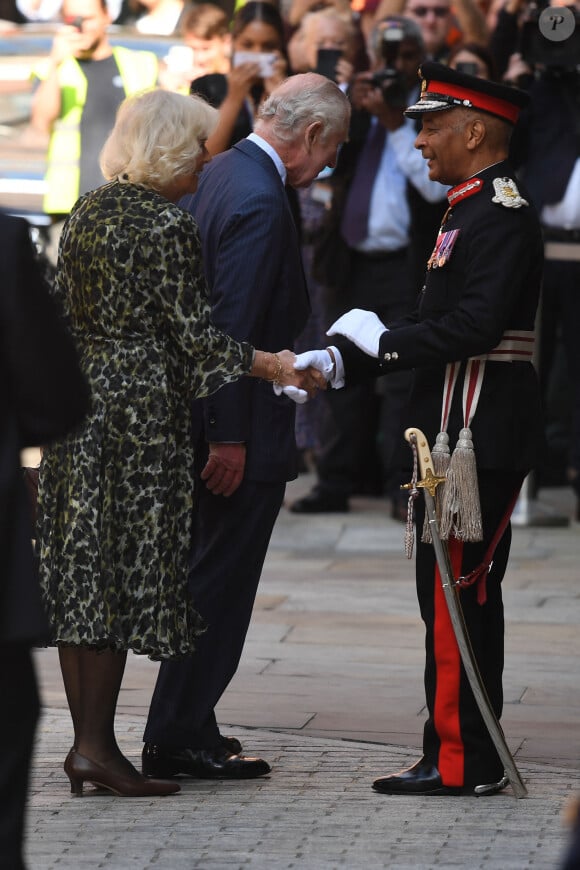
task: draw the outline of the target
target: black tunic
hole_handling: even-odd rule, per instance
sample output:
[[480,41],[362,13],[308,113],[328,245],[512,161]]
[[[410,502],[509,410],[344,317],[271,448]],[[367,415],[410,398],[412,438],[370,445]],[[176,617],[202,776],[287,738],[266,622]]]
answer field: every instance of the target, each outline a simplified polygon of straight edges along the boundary
[[[443,227],[446,233],[458,230],[450,255],[442,266],[428,270],[418,308],[412,316],[388,325],[391,329],[381,337],[378,361],[362,354],[353,344],[341,339],[336,342],[344,359],[347,381],[403,369],[416,369],[406,424],[423,430],[432,446],[439,430],[446,363],[488,353],[499,344],[506,330],[533,330],[542,277],[543,247],[538,217],[531,203],[515,208],[495,201],[494,179],[514,177],[509,164],[503,161],[477,174],[482,183],[477,192],[454,204]],[[417,544],[416,576],[418,599],[426,633],[425,689],[428,714],[423,741],[424,757],[438,769],[444,786],[470,786],[498,780],[504,772],[474,699],[463,669],[442,592],[432,544]],[[475,448],[482,513],[483,541],[469,544],[450,537],[449,548],[455,577],[464,576],[489,558],[487,550],[526,472],[536,463],[543,437],[539,384],[532,362],[487,362],[478,407],[471,426]],[[475,585],[460,591],[467,630],[496,717],[501,716],[504,627],[501,584],[507,565],[511,540],[509,524],[497,545],[486,583],[488,600],[482,605]],[[464,423],[462,413],[463,364],[455,391],[448,429],[451,450]],[[417,527],[423,527],[423,500],[417,500]]]
[[[501,162],[476,175],[483,183],[478,192],[454,205],[445,222],[445,231],[459,230],[451,255],[444,266],[428,271],[418,307],[411,316],[391,324],[381,339],[378,362],[363,354],[350,342],[337,341],[345,363],[347,384],[368,375],[412,368],[416,370],[406,424],[423,430],[432,445],[440,426],[441,408],[446,364],[489,352],[496,347],[507,330],[533,330],[540,290],[543,262],[543,245],[539,220],[531,203],[514,209],[494,202],[493,179],[514,176],[508,162]],[[471,425],[479,468],[527,471],[536,463],[543,440],[539,385],[531,362],[488,362],[477,411]],[[452,448],[462,427],[461,390],[463,378],[460,372],[448,429]],[[521,195],[529,202],[525,191],[517,182]]]

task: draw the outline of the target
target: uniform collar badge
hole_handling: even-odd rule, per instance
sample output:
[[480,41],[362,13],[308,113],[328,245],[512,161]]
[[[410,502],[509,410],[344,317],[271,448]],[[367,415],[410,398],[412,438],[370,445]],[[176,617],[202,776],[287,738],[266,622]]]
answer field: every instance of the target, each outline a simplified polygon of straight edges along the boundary
[[493,184],[495,195],[492,199],[492,202],[503,205],[508,208],[519,208],[523,206],[528,206],[529,204],[520,194],[514,180],[508,177],[498,177],[493,180]]
[[483,186],[483,181],[479,178],[472,178],[455,186],[448,191],[447,196],[448,202],[450,207],[467,198],[479,192]]

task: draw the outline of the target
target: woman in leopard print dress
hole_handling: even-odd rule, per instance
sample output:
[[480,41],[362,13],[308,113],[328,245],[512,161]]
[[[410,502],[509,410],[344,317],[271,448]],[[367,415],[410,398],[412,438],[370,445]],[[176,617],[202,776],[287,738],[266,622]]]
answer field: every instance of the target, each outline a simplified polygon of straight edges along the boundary
[[101,158],[105,176],[115,180],[80,198],[64,227],[60,245],[56,291],[76,342],[92,392],[92,407],[83,427],[44,451],[40,475],[38,545],[44,598],[60,660],[76,738],[65,765],[73,790],[81,794],[84,780],[94,781],[118,794],[166,794],[180,790],[175,784],[145,780],[119,751],[114,737],[114,716],[128,649],[160,660],[189,654],[203,626],[188,594],[187,583],[193,485],[193,459],[190,420],[191,400],[207,395],[245,374],[280,379],[280,357],[284,363],[283,378],[289,376],[293,355],[283,351],[278,359],[230,338],[211,324],[196,224],[190,214],[175,204],[184,193],[196,191],[198,174],[208,157],[204,144],[218,113],[200,100],[159,90],[126,100]]

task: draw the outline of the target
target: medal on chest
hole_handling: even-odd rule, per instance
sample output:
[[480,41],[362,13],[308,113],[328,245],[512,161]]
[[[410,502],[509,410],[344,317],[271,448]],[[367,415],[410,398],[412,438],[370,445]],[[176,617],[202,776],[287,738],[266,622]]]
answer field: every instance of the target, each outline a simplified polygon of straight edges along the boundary
[[427,263],[427,270],[443,267],[449,260],[461,229],[445,230],[445,225],[451,214],[451,208],[457,203],[479,192],[484,187],[481,179],[474,177],[456,186],[448,191],[447,196],[449,207],[443,218],[434,249]]
[[444,231],[441,229],[437,237],[435,247],[428,261],[427,266],[429,270],[436,268],[440,268],[446,264],[451,256],[452,251],[460,231],[459,229]]

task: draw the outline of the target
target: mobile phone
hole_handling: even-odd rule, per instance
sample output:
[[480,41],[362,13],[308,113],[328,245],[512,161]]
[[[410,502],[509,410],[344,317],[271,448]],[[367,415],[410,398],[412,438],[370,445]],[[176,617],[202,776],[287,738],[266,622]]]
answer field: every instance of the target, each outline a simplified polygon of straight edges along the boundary
[[194,49],[188,46],[176,45],[170,47],[168,52],[164,59],[167,69],[172,73],[178,74],[188,72],[194,66]]
[[84,20],[82,16],[70,17],[64,17],[64,23],[68,25],[74,27],[77,31],[81,32],[83,28],[83,22]]
[[233,66],[235,67],[245,63],[255,63],[260,66],[260,78],[270,78],[274,73],[274,67],[277,57],[276,53],[250,52],[243,51],[241,52],[235,52],[233,58]]
[[320,48],[317,52],[317,60],[315,72],[326,77],[336,82],[336,66],[339,60],[342,56],[342,51],[338,49],[328,49]]
[[479,71],[477,63],[471,62],[458,62],[456,65],[456,71],[462,73],[474,76],[477,76]]

